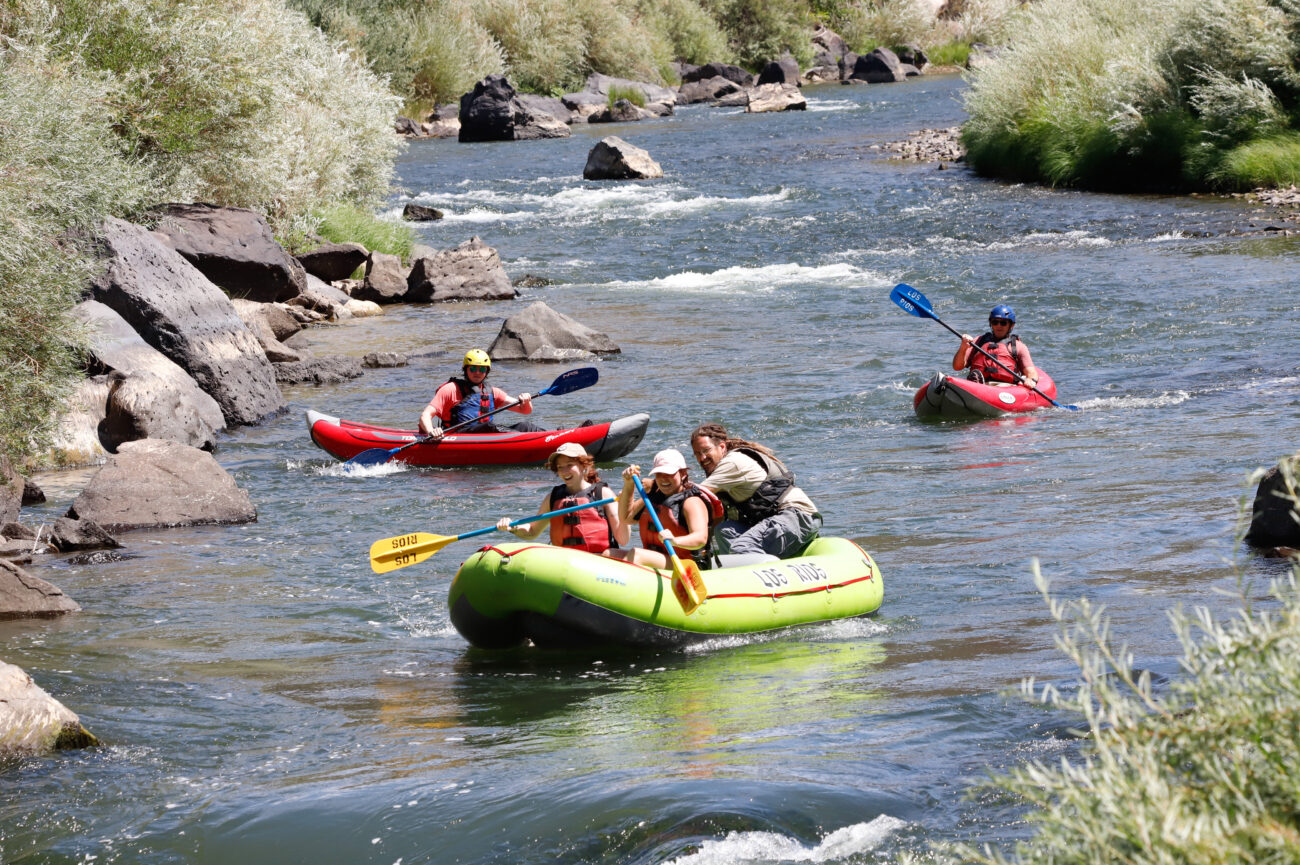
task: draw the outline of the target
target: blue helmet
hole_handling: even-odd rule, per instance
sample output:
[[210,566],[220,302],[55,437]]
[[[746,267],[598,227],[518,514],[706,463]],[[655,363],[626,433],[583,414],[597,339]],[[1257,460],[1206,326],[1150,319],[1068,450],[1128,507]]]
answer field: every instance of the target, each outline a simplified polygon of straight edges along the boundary
[[1014,324],[1016,321],[1016,316],[1014,310],[1005,304],[1001,304],[994,307],[989,314],[990,319],[1000,318],[1008,320]]

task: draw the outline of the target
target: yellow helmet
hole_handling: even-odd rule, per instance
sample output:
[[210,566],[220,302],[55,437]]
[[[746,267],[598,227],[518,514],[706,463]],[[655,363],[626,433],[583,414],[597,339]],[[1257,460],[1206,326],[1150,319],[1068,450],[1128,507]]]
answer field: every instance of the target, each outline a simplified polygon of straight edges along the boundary
[[491,364],[491,358],[486,351],[479,349],[471,349],[465,354],[462,366],[485,366],[490,368]]

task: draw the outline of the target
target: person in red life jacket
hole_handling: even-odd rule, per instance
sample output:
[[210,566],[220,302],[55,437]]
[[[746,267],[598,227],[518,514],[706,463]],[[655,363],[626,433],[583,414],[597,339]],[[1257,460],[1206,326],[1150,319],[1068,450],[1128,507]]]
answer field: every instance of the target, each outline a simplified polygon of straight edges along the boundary
[[642,547],[607,551],[606,555],[657,568],[666,568],[669,564],[664,538],[671,542],[680,560],[693,559],[701,569],[709,569],[712,558],[712,530],[724,515],[721,501],[711,492],[691,482],[684,456],[677,449],[667,449],[656,454],[649,475],[653,481],[646,490],[647,496],[654,505],[664,530],[662,535],[655,528],[644,501],[636,493],[633,476],[640,476],[640,467],[632,464],[623,471],[624,484],[618,499],[619,518],[623,525],[629,526],[634,519],[638,522]]
[[[549,526],[551,544],[601,554],[629,542],[630,532],[620,520],[615,501],[604,505],[510,527],[511,517],[503,517],[496,523],[496,529],[508,531],[521,539],[534,539]],[[547,458],[547,468],[555,473],[562,482],[550,490],[538,509],[539,514],[613,497],[613,490],[602,482],[595,468],[594,458],[586,452],[583,446],[575,442],[566,442]]]
[[727,518],[718,526],[715,539],[718,552],[728,561],[727,556],[752,557],[765,554],[779,558],[789,558],[799,555],[818,536],[824,520],[813,502],[795,483],[793,473],[765,446],[730,436],[720,423],[704,423],[694,430],[691,437],[692,452],[707,475],[700,485],[715,492],[725,505]]
[[[993,383],[1021,383],[1028,387],[1035,387],[1039,378],[1039,373],[1033,363],[1028,347],[1012,331],[1016,322],[1016,316],[1012,308],[1006,305],[997,305],[991,311],[989,317],[990,330],[977,339],[965,334],[961,336],[962,341],[953,358],[952,367],[957,371],[969,369],[968,378],[975,381]],[[1016,375],[1011,374],[980,352],[975,350],[974,345],[985,350],[1010,370],[1015,370]]]
[[[421,415],[418,426],[421,433],[436,441],[443,436],[443,427],[471,421],[497,408],[507,406],[508,410],[526,415],[532,413],[531,395],[523,392],[516,398],[486,383],[491,366],[490,356],[482,349],[472,349],[464,356],[461,377],[453,377],[439,387]],[[501,432],[502,428],[493,423],[493,418],[463,427],[462,432]],[[507,428],[522,431],[542,431],[542,428],[528,422],[521,422]]]

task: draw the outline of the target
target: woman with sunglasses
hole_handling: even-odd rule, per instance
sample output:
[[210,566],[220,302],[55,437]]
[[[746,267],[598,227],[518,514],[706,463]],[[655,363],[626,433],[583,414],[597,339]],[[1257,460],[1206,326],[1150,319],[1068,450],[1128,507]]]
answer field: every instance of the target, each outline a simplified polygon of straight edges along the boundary
[[[1033,363],[1028,347],[1012,332],[1017,318],[1011,307],[1001,304],[992,309],[989,316],[990,330],[977,339],[965,334],[953,358],[952,367],[957,371],[969,369],[968,378],[977,382],[1021,384],[1033,388],[1039,380],[1039,372]],[[1000,366],[983,353],[975,350],[976,345],[1000,362]],[[1016,371],[1021,378],[1016,378],[1008,369]]]
[[[508,406],[508,410],[527,415],[532,413],[531,394],[523,393],[516,399],[501,389],[488,385],[485,381],[490,371],[491,359],[487,352],[480,349],[472,349],[464,356],[461,377],[452,377],[440,386],[420,416],[419,423],[420,432],[436,441],[443,436],[443,427],[471,421],[501,406]],[[461,431],[471,433],[498,432],[502,429],[489,420],[467,425]],[[542,431],[542,428],[525,421],[508,427],[520,431]]]

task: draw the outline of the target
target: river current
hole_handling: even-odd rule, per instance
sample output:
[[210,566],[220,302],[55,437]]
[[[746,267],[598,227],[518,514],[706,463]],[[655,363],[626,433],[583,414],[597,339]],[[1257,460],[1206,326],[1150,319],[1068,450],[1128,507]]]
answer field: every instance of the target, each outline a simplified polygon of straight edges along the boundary
[[[962,167],[892,161],[872,146],[963,120],[959,77],[931,77],[890,86],[809,88],[809,111],[766,116],[691,106],[660,122],[575,128],[571,139],[520,143],[415,142],[401,160],[392,218],[407,200],[436,206],[448,216],[420,227],[423,242],[444,249],[477,235],[499,250],[510,275],[550,279],[512,303],[415,306],[309,333],[316,353],[408,352],[412,364],[335,386],[288,388],[289,412],[221,439],[216,457],[250,493],[260,515],[254,525],[127,533],[121,555],[62,558],[32,568],[85,607],[61,620],[0,623],[4,659],[26,669],[106,743],[98,749],[0,761],[0,860],[9,863],[596,863],[700,865],[887,862],[945,839],[1009,843],[1029,834],[1015,803],[965,791],[990,771],[1077,754],[1069,720],[1025,704],[1014,691],[1025,676],[1067,687],[1074,676],[1030,571],[1035,558],[1058,596],[1106,604],[1116,635],[1159,680],[1178,675],[1179,649],[1166,615],[1179,605],[1231,612],[1239,571],[1256,599],[1285,565],[1234,550],[1234,527],[1249,473],[1296,449],[1300,238],[1234,232],[1266,224],[1240,199],[1098,195],[984,181]],[[885,602],[877,616],[753,638],[720,640],[684,653],[473,651],[450,626],[445,590],[460,561],[482,542],[454,543],[422,564],[375,576],[366,557],[371,541],[411,530],[453,535],[533,512],[553,479],[537,468],[345,471],[308,440],[303,410],[407,427],[467,348],[490,344],[505,316],[537,300],[613,337],[623,353],[599,360],[600,383],[579,393],[538,398],[534,420],[554,427],[648,411],[652,425],[633,458],[644,466],[661,447],[683,448],[694,425],[713,419],[781,454],[825,515],[825,533],[848,536],[873,553],[884,574]],[[898,281],[921,288],[945,323],[977,335],[994,303],[1014,305],[1020,334],[1077,412],[1049,410],[1013,420],[931,424],[913,417],[911,394],[951,359],[957,340],[935,322],[909,317],[887,299]],[[649,150],[666,174],[655,182],[593,183],[580,178],[588,150],[609,133]],[[65,510],[89,472],[39,474],[50,501],[23,518],[50,521]],[[540,390],[566,367],[497,363],[492,378],[511,393]]]

